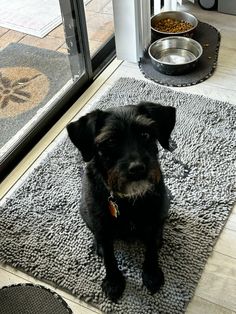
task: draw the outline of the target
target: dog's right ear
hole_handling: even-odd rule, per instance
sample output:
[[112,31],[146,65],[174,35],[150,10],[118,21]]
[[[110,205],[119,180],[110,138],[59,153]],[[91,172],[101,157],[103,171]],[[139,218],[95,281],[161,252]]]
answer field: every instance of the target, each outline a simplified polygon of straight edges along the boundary
[[95,152],[95,145],[94,140],[98,132],[103,125],[106,117],[107,117],[108,113],[100,110],[95,110],[80,118],[80,119],[67,125],[67,129],[69,137],[73,144],[78,148],[82,155],[84,161],[86,162],[90,161],[93,157]]

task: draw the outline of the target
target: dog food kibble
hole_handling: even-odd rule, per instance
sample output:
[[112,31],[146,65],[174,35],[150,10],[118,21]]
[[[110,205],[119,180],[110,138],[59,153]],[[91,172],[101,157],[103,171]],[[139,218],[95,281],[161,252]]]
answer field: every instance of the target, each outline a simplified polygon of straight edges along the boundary
[[156,22],[153,26],[157,31],[169,33],[175,33],[187,31],[193,27],[193,25],[192,24],[182,20],[178,20],[169,18],[167,18]]

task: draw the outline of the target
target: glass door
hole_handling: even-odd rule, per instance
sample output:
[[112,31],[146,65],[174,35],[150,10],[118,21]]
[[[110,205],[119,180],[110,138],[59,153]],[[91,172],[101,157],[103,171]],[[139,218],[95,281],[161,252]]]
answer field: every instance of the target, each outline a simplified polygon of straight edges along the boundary
[[[25,0],[24,15],[28,14],[27,23],[25,16],[20,17],[22,0],[14,0],[17,4],[18,20],[11,21],[11,16],[15,16],[14,8],[5,1],[4,6],[6,19],[0,17],[0,116],[1,138],[0,146],[1,180],[5,177],[13,168],[62,115],[92,82],[94,78],[115,55],[115,47],[112,22],[111,1],[83,0],[51,0],[45,3],[43,9],[41,0],[30,1]],[[93,33],[91,29],[96,29],[97,33]],[[109,27],[109,32],[104,31]]]
[[88,36],[89,46],[89,53],[92,60],[92,69],[94,74],[97,75],[104,67],[115,55],[115,46],[114,27],[113,4],[113,0],[85,0],[85,9],[86,27]]
[[113,9],[112,0],[86,0],[85,11],[88,33],[90,53],[91,56],[94,56],[110,39],[113,36],[114,30]]

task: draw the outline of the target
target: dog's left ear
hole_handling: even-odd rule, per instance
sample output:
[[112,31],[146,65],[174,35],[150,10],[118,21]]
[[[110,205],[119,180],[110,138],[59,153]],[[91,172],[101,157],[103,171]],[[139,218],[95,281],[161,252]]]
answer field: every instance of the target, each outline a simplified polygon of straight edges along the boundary
[[148,102],[143,102],[138,105],[138,113],[146,116],[150,118],[156,122],[157,139],[162,146],[164,148],[168,150],[170,149],[169,144],[169,139],[172,131],[175,125],[176,119],[176,109],[173,107],[167,106],[163,106],[159,104]]

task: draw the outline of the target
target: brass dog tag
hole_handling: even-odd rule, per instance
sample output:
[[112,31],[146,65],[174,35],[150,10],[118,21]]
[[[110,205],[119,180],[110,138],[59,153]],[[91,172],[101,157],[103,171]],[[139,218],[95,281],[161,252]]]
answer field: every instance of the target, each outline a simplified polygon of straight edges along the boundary
[[110,212],[113,217],[117,218],[120,214],[117,203],[114,200],[112,196],[109,196],[108,201],[108,207]]

